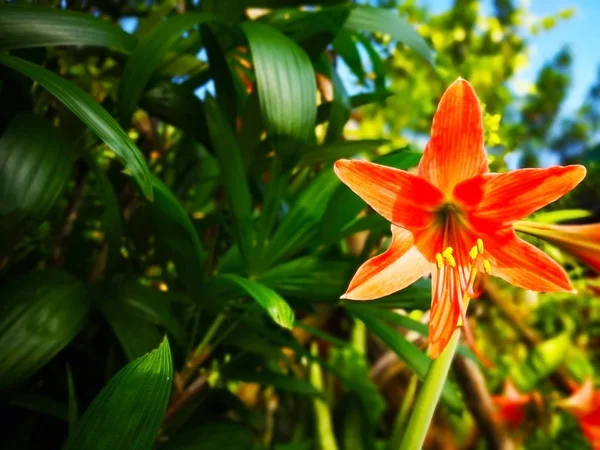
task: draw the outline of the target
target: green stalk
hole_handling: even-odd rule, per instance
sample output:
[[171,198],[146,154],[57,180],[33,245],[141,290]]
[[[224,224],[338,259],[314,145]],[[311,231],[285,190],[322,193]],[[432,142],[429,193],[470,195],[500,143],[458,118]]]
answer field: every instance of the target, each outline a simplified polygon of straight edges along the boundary
[[456,351],[460,335],[460,328],[456,328],[449,342],[444,350],[439,357],[432,361],[422,387],[420,391],[412,414],[400,446],[400,450],[417,450],[421,449],[428,431],[433,416],[449,371],[454,356]]
[[405,433],[406,424],[409,417],[409,413],[414,401],[414,398],[417,390],[418,380],[418,376],[414,373],[410,379],[408,386],[395,420],[392,436],[388,444],[388,449],[393,450],[399,448],[403,437]]

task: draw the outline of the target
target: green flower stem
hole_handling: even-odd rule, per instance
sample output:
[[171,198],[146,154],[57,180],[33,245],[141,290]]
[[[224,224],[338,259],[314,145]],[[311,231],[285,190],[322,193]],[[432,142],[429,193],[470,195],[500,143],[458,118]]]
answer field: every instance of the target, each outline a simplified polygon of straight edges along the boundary
[[392,435],[388,445],[388,450],[394,450],[400,447],[401,442],[404,435],[406,426],[409,416],[409,412],[412,407],[417,389],[418,383],[418,376],[414,374],[410,377],[410,381],[401,404],[400,408],[397,414]]
[[439,357],[432,361],[422,387],[420,391],[412,414],[402,441],[400,445],[400,450],[417,450],[421,449],[429,428],[434,413],[449,371],[450,367],[458,345],[460,334],[460,328],[456,328],[449,342],[444,350]]

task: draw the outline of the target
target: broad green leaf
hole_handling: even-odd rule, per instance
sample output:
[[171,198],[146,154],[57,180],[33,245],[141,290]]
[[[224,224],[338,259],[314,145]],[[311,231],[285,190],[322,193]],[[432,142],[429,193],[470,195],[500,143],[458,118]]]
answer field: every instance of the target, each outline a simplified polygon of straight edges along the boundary
[[513,366],[510,373],[512,378],[521,392],[528,392],[534,389],[539,383],[557,370],[564,362],[570,346],[570,339],[568,333],[564,333],[553,338],[546,340],[533,349],[522,364]]
[[[394,95],[394,93],[383,90],[374,92],[357,94],[353,96],[349,97],[349,103],[351,108],[356,108],[376,102],[384,103],[386,99]],[[318,106],[317,115],[317,124],[321,124],[329,120],[335,102],[324,102]]]
[[210,148],[212,147],[210,141],[206,124],[204,106],[202,102],[194,95],[193,91],[187,89],[180,85],[165,81],[158,84],[146,92],[141,100],[141,105],[150,115],[154,116],[167,123],[171,124],[185,132],[200,143]]
[[4,54],[0,54],[0,63],[13,69],[23,74],[37,82],[51,93],[86,124],[92,131],[114,151],[137,182],[147,198],[152,200],[152,188],[149,169],[146,164],[144,157],[113,117],[88,94],[74,84],[51,72],[42,67],[21,59]]
[[157,69],[172,46],[181,38],[183,33],[198,24],[213,20],[213,16],[201,13],[189,13],[181,15],[174,16],[162,22],[145,37],[131,53],[125,66],[119,87],[119,101],[120,123],[128,125],[149,79],[153,72]]
[[269,371],[253,372],[249,371],[245,368],[233,370],[229,370],[225,369],[223,374],[226,379],[233,381],[241,381],[260,384],[266,386],[271,386],[278,390],[305,395],[322,395],[312,385],[305,380],[296,378],[291,375],[286,375]]
[[110,48],[123,53],[129,53],[136,45],[137,39],[116,25],[88,14],[60,9],[45,7],[14,5],[2,5],[0,9],[0,51],[19,48],[73,45],[79,46],[84,45]]
[[162,338],[161,333],[155,325],[147,320],[134,308],[125,302],[120,293],[118,287],[108,282],[92,286],[93,295],[96,304],[113,331],[122,347],[126,357],[131,361],[147,353],[158,346]]
[[[346,307],[354,317],[362,321],[372,333],[381,339],[408,367],[412,371],[416,374],[423,380],[427,373],[430,362],[429,358],[397,331],[384,324],[364,308],[356,307],[350,303],[346,303]],[[442,392],[442,400],[449,408],[455,412],[460,412],[463,408],[462,402],[454,386],[447,382]]]
[[377,33],[382,33],[389,34],[392,39],[399,41],[415,51],[431,64],[434,62],[435,54],[424,40],[411,25],[398,15],[395,10],[365,6],[360,5],[353,8],[346,22],[346,27],[355,30]]
[[254,441],[251,431],[248,426],[231,422],[210,422],[195,426],[192,430],[176,434],[170,438],[164,446],[160,446],[165,450],[224,450],[229,449],[252,450],[254,447]]
[[429,280],[421,279],[407,287],[389,296],[374,300],[369,302],[370,306],[386,309],[395,309],[399,308],[404,309],[415,309],[424,311],[429,309],[431,304],[431,281]]
[[147,206],[153,219],[153,224],[159,236],[159,243],[166,246],[169,250],[175,263],[179,277],[189,293],[195,293],[199,291],[202,280],[206,255],[201,243],[197,232],[189,216],[171,190],[159,179],[153,176],[152,181],[155,194],[155,201]]
[[213,146],[218,160],[223,181],[226,191],[231,213],[233,218],[236,235],[242,258],[248,263],[251,256],[253,243],[252,204],[241,155],[234,133],[225,115],[219,105],[214,99],[207,97],[205,105],[208,127]]
[[14,245],[21,234],[39,225],[62,193],[69,179],[73,160],[72,150],[59,130],[53,127],[42,117],[27,113],[21,113],[14,118],[0,139],[0,233],[2,237],[0,245],[0,254],[6,252]]
[[299,165],[310,165],[320,163],[332,163],[336,160],[342,158],[349,158],[365,152],[370,152],[387,143],[387,140],[375,139],[368,139],[364,140],[358,140],[340,141],[325,145],[307,147],[303,152]]
[[209,292],[214,292],[223,289],[232,289],[239,295],[247,295],[253,298],[271,317],[276,323],[285,328],[291,329],[294,324],[294,312],[287,303],[278,293],[258,282],[246,279],[237,275],[228,274],[226,275],[219,275],[213,278],[211,284],[207,290]]
[[294,260],[277,265],[257,277],[259,281],[275,290],[282,295],[316,301],[337,302],[346,289],[355,265],[352,261],[318,259],[320,258],[313,256],[304,256]]
[[[330,200],[321,225],[321,236],[324,242],[329,242],[341,234],[342,230],[352,222],[356,217],[366,206],[365,202],[353,192],[345,185],[340,185],[333,194]],[[410,151],[406,149],[390,153],[376,159],[372,162],[389,166],[399,169],[406,170],[416,165],[420,159],[421,153]]]
[[0,307],[0,390],[25,380],[46,364],[76,336],[84,325],[89,308],[81,282],[68,273],[56,270],[49,270],[42,272],[33,272],[4,285],[0,291],[1,302]]
[[268,134],[286,167],[297,160],[301,146],[310,143],[314,138],[314,130],[316,115],[316,82],[312,65],[306,53],[294,42],[270,26],[255,22],[246,22],[241,26],[249,42],[254,67],[261,110]]
[[166,337],[158,348],[150,353],[130,363],[117,373],[97,396],[81,418],[75,431],[65,444],[64,450],[112,449],[145,450],[152,448],[160,427],[168,402],[173,381],[173,369],[171,353]]
[[319,230],[319,226],[331,195],[340,183],[330,167],[325,167],[321,173],[305,188],[293,205],[277,229],[265,252],[263,265],[260,267],[270,267],[281,259],[298,251],[315,237]]

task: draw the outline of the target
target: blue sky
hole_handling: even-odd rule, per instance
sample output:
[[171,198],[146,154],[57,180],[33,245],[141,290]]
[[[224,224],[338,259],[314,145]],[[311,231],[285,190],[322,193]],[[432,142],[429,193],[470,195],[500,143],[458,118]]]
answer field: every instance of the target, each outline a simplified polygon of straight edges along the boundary
[[[538,72],[545,62],[552,58],[555,53],[565,44],[569,46],[573,54],[572,77],[572,83],[567,99],[561,112],[561,116],[567,116],[580,106],[584,99],[590,86],[596,79],[600,62],[600,0],[516,0],[515,5],[524,5],[534,19],[554,15],[561,10],[569,8],[575,8],[575,15],[569,19],[559,21],[556,27],[548,31],[543,31],[530,39],[530,64],[517,75],[516,80],[534,81]],[[428,7],[434,13],[446,11],[452,6],[455,0],[420,0],[420,3]],[[493,4],[492,0],[482,0],[482,7],[485,12],[490,12]]]

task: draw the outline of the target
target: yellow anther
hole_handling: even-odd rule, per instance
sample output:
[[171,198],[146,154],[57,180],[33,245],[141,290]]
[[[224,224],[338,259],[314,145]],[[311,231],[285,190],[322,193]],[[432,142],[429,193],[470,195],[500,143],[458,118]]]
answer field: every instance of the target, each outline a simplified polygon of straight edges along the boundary
[[478,248],[477,246],[473,246],[469,253],[471,259],[474,260],[476,259],[479,254]]
[[440,270],[442,268],[443,264],[443,258],[441,254],[439,253],[436,254],[436,260],[437,266]]
[[484,269],[487,274],[490,274],[491,272],[491,266],[489,260],[485,259],[483,261]]
[[456,267],[456,262],[452,254],[453,253],[453,249],[451,247],[447,247],[442,254],[443,257],[448,263],[451,267]]
[[477,241],[477,250],[479,254],[483,254],[484,250],[484,245],[482,239],[478,238]]

